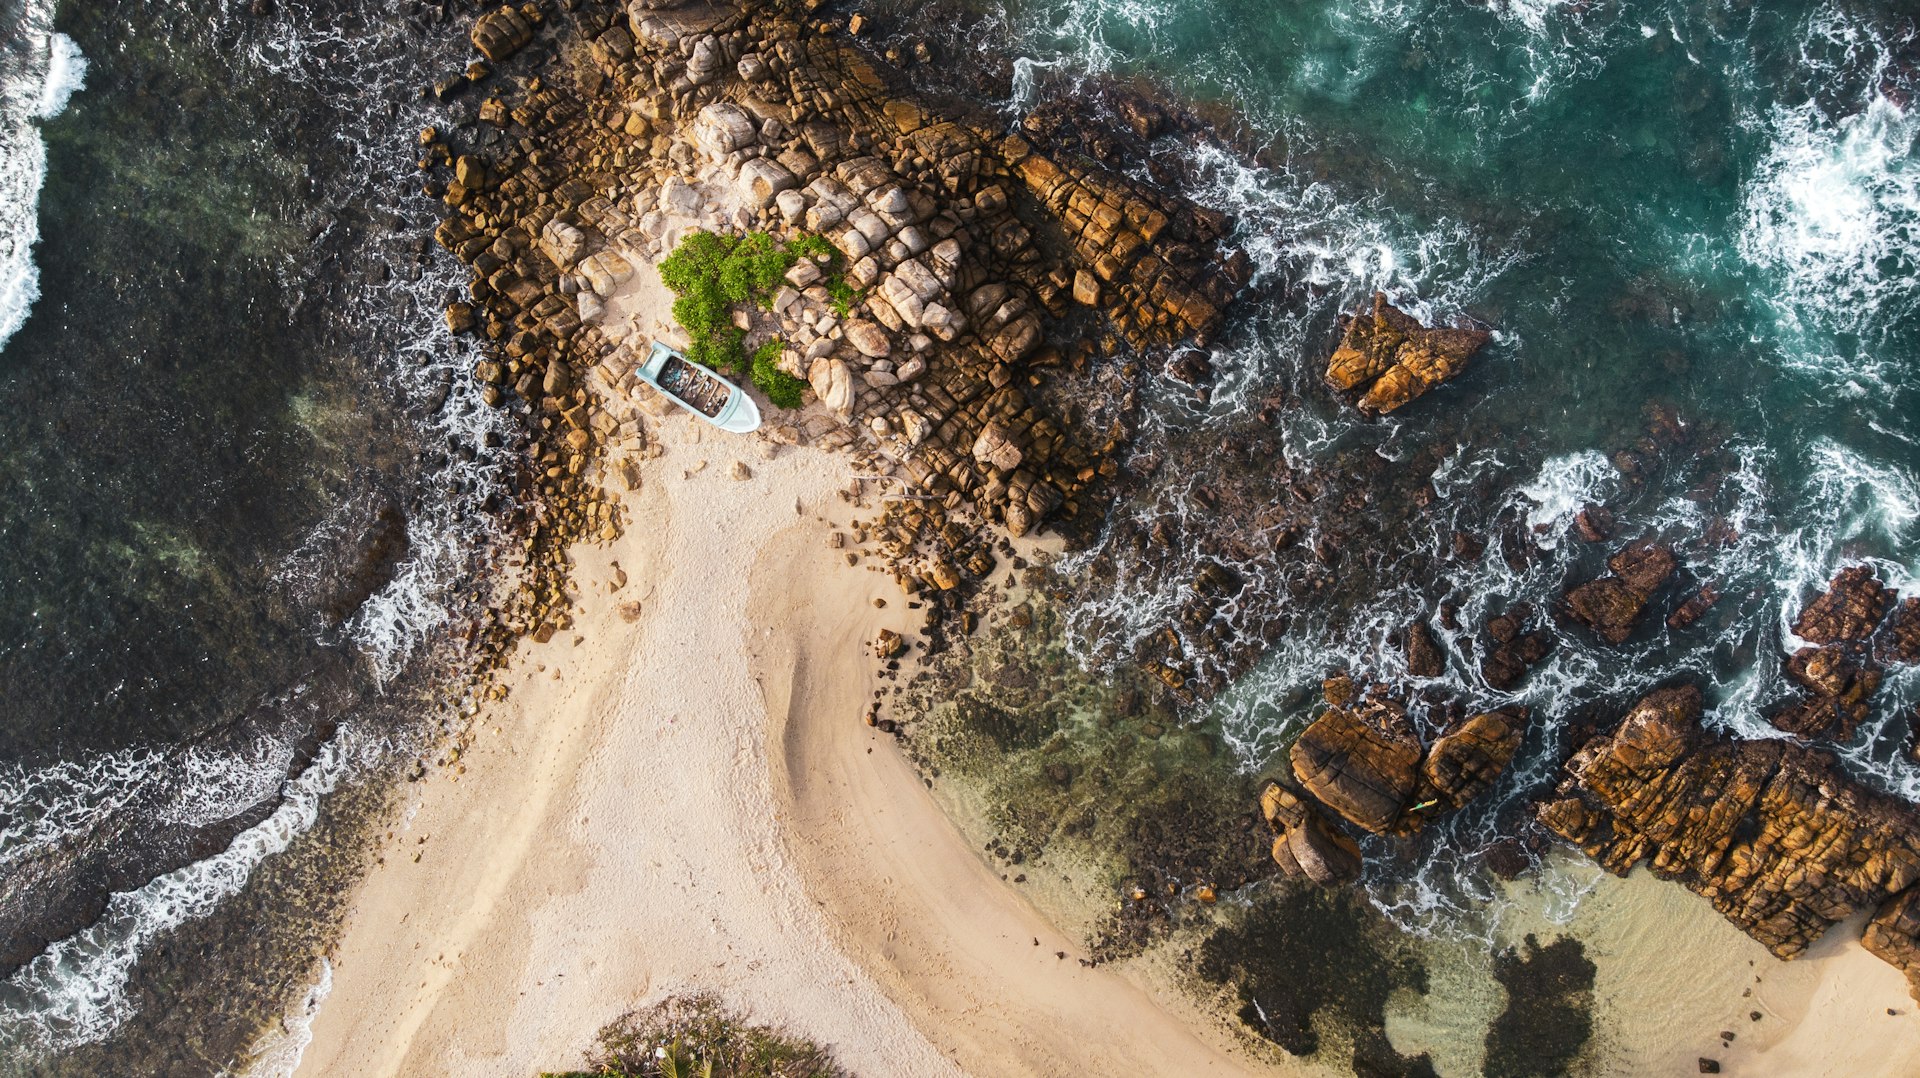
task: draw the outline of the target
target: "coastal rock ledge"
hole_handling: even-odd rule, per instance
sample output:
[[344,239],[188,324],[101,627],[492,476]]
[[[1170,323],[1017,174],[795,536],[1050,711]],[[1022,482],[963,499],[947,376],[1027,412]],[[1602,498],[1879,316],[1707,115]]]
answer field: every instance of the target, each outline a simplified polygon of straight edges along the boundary
[[1703,700],[1697,687],[1681,686],[1658,690],[1639,701],[1614,732],[1590,739],[1567,763],[1568,778],[1537,810],[1544,826],[1578,845],[1610,872],[1623,876],[1643,860],[1657,876],[1680,883],[1710,901],[1716,910],[1783,960],[1797,957],[1834,924],[1862,910],[1878,908],[1862,941],[1871,952],[1903,971],[1917,1000],[1920,990],[1920,810],[1847,779],[1831,756],[1789,740],[1744,740],[1711,735],[1699,726]]

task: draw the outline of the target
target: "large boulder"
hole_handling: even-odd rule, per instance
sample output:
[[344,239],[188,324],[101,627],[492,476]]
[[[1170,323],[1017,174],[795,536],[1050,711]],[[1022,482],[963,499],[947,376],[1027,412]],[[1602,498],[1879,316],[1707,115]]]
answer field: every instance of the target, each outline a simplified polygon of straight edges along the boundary
[[711,157],[722,157],[754,143],[757,136],[757,130],[751,117],[740,107],[729,102],[716,102],[706,106],[697,114],[694,125],[694,142]]
[[1841,645],[1801,648],[1788,659],[1785,670],[1793,681],[1810,691],[1808,695],[1771,716],[1769,721],[1779,729],[1804,739],[1829,738],[1843,742],[1851,739],[1857,727],[1869,715],[1870,699],[1881,683],[1883,673],[1864,656],[1860,648]]
[[477,19],[470,31],[470,42],[490,61],[496,63],[506,60],[527,44],[533,36],[534,28],[522,12],[511,6],[504,6]]
[[1814,644],[1864,641],[1886,614],[1893,594],[1880,585],[1872,567],[1854,566],[1843,570],[1836,576],[1827,589],[1803,610],[1793,627],[1794,634]]
[[1310,804],[1278,783],[1270,783],[1263,792],[1261,801],[1263,814],[1274,834],[1270,849],[1271,856],[1287,877],[1305,879],[1322,886],[1331,886],[1357,877],[1362,866],[1358,847],[1351,839],[1337,830]]
[[1431,328],[1388,303],[1384,293],[1374,293],[1370,310],[1354,314],[1327,364],[1326,379],[1336,390],[1347,391],[1367,387],[1358,404],[1363,411],[1389,413],[1463,371],[1469,358],[1485,344],[1491,334],[1479,329]]
[[851,371],[843,360],[829,356],[815,359],[808,369],[808,380],[822,405],[844,418],[851,414],[854,392]]
[[539,244],[541,252],[558,268],[564,271],[570,269],[579,259],[586,249],[587,237],[582,230],[556,217],[542,228]]
[[1365,700],[1351,708],[1331,708],[1304,730],[1289,752],[1293,773],[1302,786],[1323,804],[1357,826],[1379,834],[1393,830],[1410,804],[1418,782],[1422,748],[1400,705],[1381,700]]
[[584,277],[595,294],[601,297],[610,297],[635,274],[635,269],[627,259],[617,252],[610,250],[604,250],[588,257],[580,262],[578,269],[579,274]]
[[1920,1001],[1920,886],[1905,890],[1884,902],[1869,923],[1862,938],[1865,949],[1902,971],[1907,977],[1910,994]]
[[1514,708],[1475,715],[1457,729],[1435,741],[1422,765],[1422,776],[1433,797],[1449,808],[1460,807],[1485,793],[1509,764],[1521,742],[1525,710]]

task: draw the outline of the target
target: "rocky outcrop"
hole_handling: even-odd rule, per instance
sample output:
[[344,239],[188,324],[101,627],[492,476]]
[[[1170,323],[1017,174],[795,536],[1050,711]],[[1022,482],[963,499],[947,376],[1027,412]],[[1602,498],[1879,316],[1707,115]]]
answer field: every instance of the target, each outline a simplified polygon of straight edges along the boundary
[[1377,834],[1393,830],[1409,806],[1418,783],[1423,749],[1401,706],[1390,701],[1369,698],[1351,707],[1333,706],[1304,730],[1289,752],[1293,775],[1307,792],[1351,823]]
[[1491,337],[1485,330],[1425,327],[1415,318],[1389,304],[1384,293],[1374,293],[1371,309],[1352,316],[1327,365],[1326,380],[1337,391],[1366,390],[1357,403],[1362,411],[1389,413],[1461,373],[1470,357]]
[[1914,887],[1894,896],[1882,904],[1864,931],[1862,942],[1867,950],[1904,973],[1907,977],[1910,994],[1920,1001],[1920,887]]
[[1814,644],[1858,643],[1866,640],[1884,617],[1893,595],[1880,584],[1872,568],[1865,566],[1852,566],[1841,571],[1822,594],[1805,607],[1793,626],[1794,634]]
[[1566,594],[1568,613],[1609,644],[1622,644],[1632,633],[1636,622],[1649,600],[1676,572],[1678,563],[1672,549],[1648,537],[1634,542],[1612,556],[1608,562],[1610,573],[1576,587]]
[[1884,640],[1880,650],[1886,661],[1910,664],[1920,663],[1920,597],[1908,599],[1901,603],[1887,625]]
[[1620,876],[1639,864],[1706,897],[1722,915],[1784,959],[1800,954],[1833,924],[1861,910],[1880,908],[1875,951],[1903,966],[1912,958],[1912,891],[1920,876],[1920,813],[1905,802],[1871,791],[1845,777],[1831,758],[1787,740],[1736,740],[1707,733],[1698,725],[1703,703],[1697,688],[1683,686],[1656,691],[1637,703],[1614,732],[1587,741],[1567,764],[1567,780],[1537,809],[1540,821]]
[[1261,797],[1262,814],[1274,835],[1270,854],[1286,876],[1306,880],[1322,886],[1332,886],[1358,877],[1361,865],[1358,846],[1329,823],[1319,811],[1293,791],[1276,783],[1269,783]]
[[1482,676],[1491,688],[1504,692],[1516,689],[1533,667],[1544,659],[1552,648],[1552,637],[1546,630],[1529,626],[1534,614],[1529,604],[1522,604],[1488,619],[1485,629],[1487,646],[1480,668]]
[[[1911,608],[1919,604],[1909,599],[1890,620],[1886,618],[1894,594],[1881,585],[1872,567],[1854,566],[1842,570],[1824,591],[1805,607],[1794,623],[1794,633],[1815,646],[1800,648],[1788,657],[1784,666],[1789,679],[1807,692],[1768,717],[1773,726],[1803,739],[1850,740],[1871,712],[1871,699],[1883,680],[1882,661],[1913,661],[1901,657],[1918,641],[1902,639],[1920,634]],[[1887,630],[1875,634],[1882,621],[1888,620]]]
[[1843,742],[1851,739],[1859,724],[1867,718],[1870,710],[1870,699],[1881,683],[1882,671],[1865,657],[1863,649],[1839,645],[1798,649],[1786,662],[1788,677],[1811,693],[1769,717],[1775,727],[1804,739],[1829,738]]
[[1458,808],[1486,793],[1511,761],[1521,742],[1525,713],[1520,707],[1474,715],[1459,727],[1435,740],[1421,766],[1422,783],[1421,800],[1436,799],[1446,808]]

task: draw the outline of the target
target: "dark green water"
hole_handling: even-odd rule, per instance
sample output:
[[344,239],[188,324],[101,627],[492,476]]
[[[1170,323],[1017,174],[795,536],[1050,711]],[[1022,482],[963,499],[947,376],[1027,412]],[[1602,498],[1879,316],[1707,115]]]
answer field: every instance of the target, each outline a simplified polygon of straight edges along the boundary
[[[169,951],[178,927],[220,917],[260,867],[314,825],[322,794],[406,750],[421,690],[440,663],[454,590],[473,575],[493,527],[482,504],[497,493],[497,420],[452,375],[472,361],[438,323],[451,272],[426,257],[432,207],[418,195],[409,143],[430,112],[418,90],[465,49],[446,14],[432,7],[293,2],[263,5],[17,2],[4,6],[10,36],[0,58],[10,109],[39,92],[51,32],[62,33],[85,59],[84,82],[57,113],[36,121],[8,112],[15,165],[43,143],[45,184],[37,199],[37,299],[0,353],[0,845],[0,1073],[104,1037],[134,1017],[167,1025],[150,1045],[228,1046],[284,1000],[260,998],[254,1015],[180,987],[213,982],[214,953],[243,954],[258,896],[236,902],[233,925],[195,928],[203,953]],[[206,1064],[170,1047],[166,1067],[204,1074]],[[312,902],[295,890],[277,901],[291,922]]]

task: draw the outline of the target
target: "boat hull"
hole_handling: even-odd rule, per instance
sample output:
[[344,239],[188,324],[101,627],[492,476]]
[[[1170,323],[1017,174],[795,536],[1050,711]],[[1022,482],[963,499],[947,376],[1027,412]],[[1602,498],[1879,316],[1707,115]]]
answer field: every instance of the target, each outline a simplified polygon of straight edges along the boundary
[[695,362],[659,341],[654,341],[647,359],[636,371],[636,375],[676,404],[718,428],[733,433],[749,433],[761,427],[762,418],[756,403],[744,389],[709,368]]

